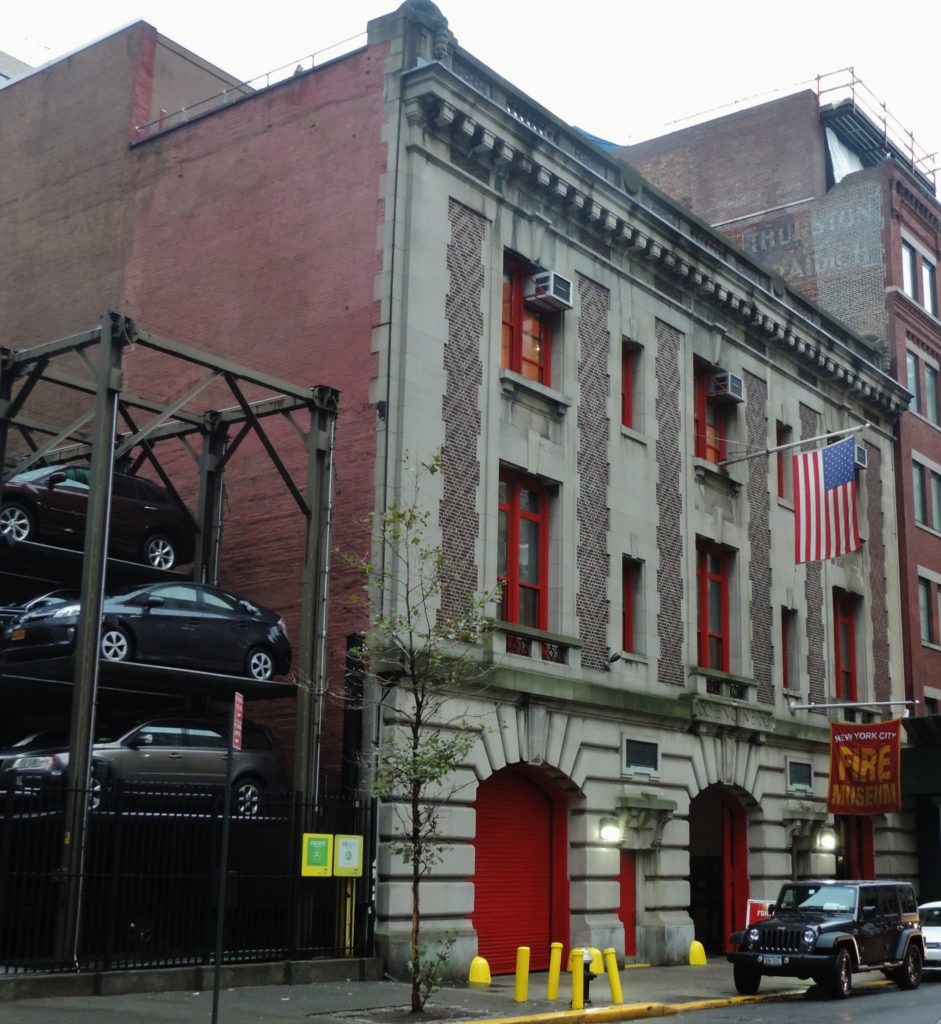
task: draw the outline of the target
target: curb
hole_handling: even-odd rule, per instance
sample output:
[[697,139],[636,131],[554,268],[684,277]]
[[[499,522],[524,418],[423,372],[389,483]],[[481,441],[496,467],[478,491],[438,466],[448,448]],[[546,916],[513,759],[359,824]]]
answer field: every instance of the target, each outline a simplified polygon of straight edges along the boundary
[[806,989],[775,992],[762,995],[722,997],[698,1000],[682,1003],[672,1003],[654,1002],[625,1004],[579,1010],[558,1011],[507,1017],[487,1018],[485,1024],[597,1024],[601,1022],[609,1022],[664,1017],[689,1012],[803,997]]

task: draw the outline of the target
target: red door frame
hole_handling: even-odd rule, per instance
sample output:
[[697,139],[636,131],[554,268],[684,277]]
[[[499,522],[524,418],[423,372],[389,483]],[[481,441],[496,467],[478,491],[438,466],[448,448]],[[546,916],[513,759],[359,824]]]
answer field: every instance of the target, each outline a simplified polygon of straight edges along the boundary
[[[563,948],[567,950],[570,945],[570,894],[568,872],[568,822],[569,810],[567,795],[544,774],[526,765],[512,765],[496,774],[511,773],[524,778],[543,793],[550,805],[549,894],[549,925],[551,941],[563,942]],[[547,970],[549,950],[541,951],[532,950],[532,969]],[[479,785],[487,785],[485,780]]]
[[731,933],[744,927],[746,920],[747,902],[749,894],[748,848],[747,817],[744,808],[730,792],[722,791],[723,882],[722,906],[723,910],[723,933],[726,953],[733,951],[728,941]]
[[619,874],[620,894],[619,917],[624,929],[624,955],[630,957],[636,956],[636,856],[635,851],[622,849],[620,855],[620,867]]

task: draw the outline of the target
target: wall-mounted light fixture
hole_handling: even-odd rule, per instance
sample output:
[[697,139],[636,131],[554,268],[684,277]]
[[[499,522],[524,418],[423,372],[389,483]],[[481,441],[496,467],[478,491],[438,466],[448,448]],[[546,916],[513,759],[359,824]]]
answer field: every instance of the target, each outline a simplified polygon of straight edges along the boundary
[[835,850],[837,845],[837,838],[835,830],[829,826],[823,826],[817,830],[815,837],[815,844],[818,849],[825,852],[831,852]]
[[620,824],[617,818],[611,817],[603,817],[600,822],[599,833],[601,840],[605,842],[616,842],[620,840],[621,836]]

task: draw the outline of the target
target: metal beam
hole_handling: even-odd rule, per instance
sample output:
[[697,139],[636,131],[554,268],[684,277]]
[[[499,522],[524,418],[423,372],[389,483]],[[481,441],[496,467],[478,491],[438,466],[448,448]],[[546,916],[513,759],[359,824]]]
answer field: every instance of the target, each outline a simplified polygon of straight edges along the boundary
[[34,362],[94,344],[100,340],[100,327],[85,332],[30,348],[17,350],[13,354],[13,361],[14,367],[25,367]]
[[126,320],[110,312],[102,317],[100,328],[98,387],[94,409],[93,446],[90,472],[80,599],[81,611],[76,632],[76,648],[70,730],[69,777],[63,839],[64,895],[57,934],[57,960],[77,962],[84,890],[84,870],[91,775],[91,750],[94,734],[99,658],[99,641],[110,518],[113,467],[112,456],[116,427],[117,397],[121,384],[121,364],[123,348],[127,341]]
[[19,462],[10,475],[3,480],[7,483],[12,477],[26,470],[29,466],[43,458],[47,452],[51,451],[62,439],[69,436],[80,427],[91,420],[95,414],[95,410],[90,410],[79,417],[57,435],[49,439],[29,456]]
[[275,392],[280,392],[308,402],[318,401],[315,393],[310,390],[301,389],[272,376],[258,372],[226,359],[200,351],[146,332],[138,332],[136,340],[140,345],[177,356],[190,362],[226,373]]

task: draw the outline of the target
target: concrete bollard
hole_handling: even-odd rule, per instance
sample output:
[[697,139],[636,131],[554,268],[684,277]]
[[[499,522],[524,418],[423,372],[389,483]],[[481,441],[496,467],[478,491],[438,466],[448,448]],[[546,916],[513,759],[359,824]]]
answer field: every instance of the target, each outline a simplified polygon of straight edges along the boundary
[[528,981],[530,957],[530,947],[522,946],[517,948],[516,971],[514,989],[514,1002],[526,1002],[528,995]]
[[691,944],[689,954],[689,964],[692,966],[703,966],[707,965],[707,961],[703,945],[701,942],[694,940]]
[[615,948],[607,948],[602,952],[610,986],[612,1003],[618,1005],[623,1004],[623,997],[617,963],[617,958]]
[[550,954],[549,969],[547,983],[547,1001],[553,1001],[557,999],[558,995],[560,979],[563,943],[559,942],[552,942],[550,948]]
[[489,965],[486,959],[480,956],[475,956],[471,962],[469,971],[468,984],[473,987],[484,987],[491,985],[491,975]]

